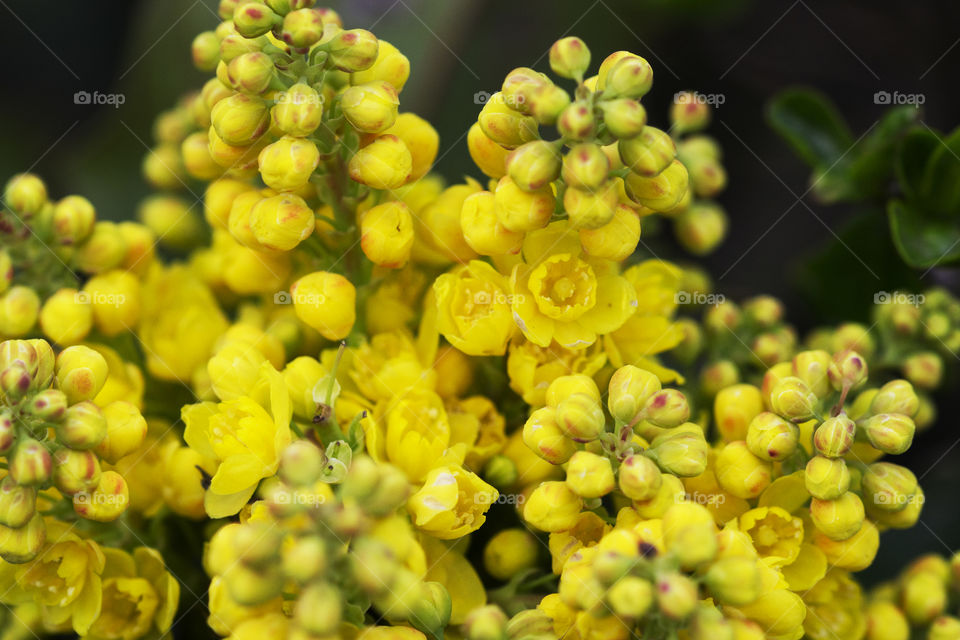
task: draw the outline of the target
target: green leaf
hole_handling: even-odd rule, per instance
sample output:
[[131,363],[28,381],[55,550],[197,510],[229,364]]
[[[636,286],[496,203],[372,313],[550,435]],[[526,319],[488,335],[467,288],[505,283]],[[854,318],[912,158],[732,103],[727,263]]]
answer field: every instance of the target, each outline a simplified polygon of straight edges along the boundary
[[810,89],[791,89],[782,92],[774,98],[767,108],[767,118],[773,129],[786,140],[806,163],[815,168],[829,167],[852,146],[854,139],[847,125],[833,104],[828,98]]
[[953,131],[949,136],[942,140],[938,139],[938,146],[933,150],[925,170],[922,183],[927,207],[937,213],[944,214],[956,213],[960,207],[960,128]]
[[898,200],[894,200],[889,203],[888,212],[892,238],[900,254],[909,265],[918,268],[926,268],[955,261],[960,259],[960,223],[924,215],[921,211]]
[[906,131],[914,125],[920,111],[911,106],[900,106],[887,111],[880,121],[850,155],[851,161],[847,170],[847,175],[851,186],[850,199],[855,201],[885,195],[892,175],[896,156],[895,150]]
[[922,196],[922,180],[931,156],[939,143],[937,135],[929,129],[924,127],[913,127],[902,139],[896,153],[894,165],[898,181],[905,196],[908,201],[919,201]]

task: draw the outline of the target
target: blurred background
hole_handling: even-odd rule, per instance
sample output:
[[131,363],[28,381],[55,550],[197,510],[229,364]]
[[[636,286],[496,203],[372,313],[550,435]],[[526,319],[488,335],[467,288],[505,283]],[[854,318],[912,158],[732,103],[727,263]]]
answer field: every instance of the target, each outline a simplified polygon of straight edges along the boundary
[[[398,46],[411,60],[413,74],[401,97],[402,111],[414,111],[431,121],[442,136],[438,171],[451,180],[482,175],[470,163],[465,135],[480,108],[477,93],[497,91],[506,72],[521,65],[548,72],[547,51],[554,40],[565,35],[579,35],[591,47],[596,65],[610,52],[626,48],[647,58],[655,70],[654,90],[643,100],[653,125],[666,126],[666,113],[675,93],[686,89],[722,96],[709,132],[722,143],[730,184],[719,200],[730,216],[731,231],[724,245],[702,263],[715,277],[717,290],[736,300],[764,291],[784,299],[791,321],[804,333],[816,321],[863,320],[872,298],[842,295],[846,283],[862,291],[891,290],[896,285],[943,285],[958,293],[956,271],[940,268],[905,276],[882,221],[849,231],[855,208],[820,205],[809,192],[810,172],[765,122],[764,105],[779,91],[795,85],[810,85],[832,97],[857,136],[875,124],[886,108],[873,97],[881,91],[923,95],[921,122],[936,130],[951,131],[957,119],[957,72],[960,62],[960,2],[681,0],[353,0],[331,2],[348,27],[364,27]],[[152,117],[206,80],[191,64],[189,49],[194,35],[217,25],[216,0],[149,0],[64,2],[60,0],[0,0],[0,59],[5,60],[0,100],[0,177],[27,170],[42,174],[53,194],[83,193],[106,219],[130,218],[148,189],[139,166],[152,141]],[[878,562],[868,570],[867,580],[884,579],[922,551],[949,553],[960,547],[960,512],[954,506],[960,482],[960,449],[955,424],[959,395],[949,385],[940,392],[941,423],[922,435],[901,462],[917,472],[929,500],[920,523],[910,531],[887,533]],[[114,104],[77,104],[76,92],[117,94]],[[802,267],[820,259],[831,277],[811,278]],[[823,304],[820,287],[839,289],[841,304]]]

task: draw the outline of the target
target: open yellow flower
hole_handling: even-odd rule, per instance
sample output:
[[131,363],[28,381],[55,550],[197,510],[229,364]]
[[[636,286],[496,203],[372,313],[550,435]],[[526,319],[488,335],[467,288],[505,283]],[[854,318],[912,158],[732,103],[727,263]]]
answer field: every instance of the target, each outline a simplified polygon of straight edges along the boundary
[[470,355],[501,355],[505,353],[508,342],[515,330],[511,309],[508,280],[487,263],[477,260],[472,261],[438,277],[433,286],[438,313],[438,331],[456,348]]
[[372,416],[362,421],[368,453],[378,462],[390,462],[405,472],[411,482],[420,483],[429,470],[438,464],[450,445],[451,430],[448,416],[441,399],[434,391],[412,388],[409,392],[389,402],[385,401],[378,404]]
[[105,556],[99,545],[92,541],[83,539],[74,533],[71,527],[57,520],[47,519],[47,541],[35,560],[19,565],[0,561],[0,600],[7,606],[35,602],[40,605],[42,618],[47,625],[58,628],[69,625],[81,636],[87,634],[102,609],[102,575],[105,564]]
[[527,339],[542,347],[547,347],[554,341],[570,350],[591,346],[599,336],[620,329],[637,308],[636,292],[630,282],[618,273],[615,263],[588,259],[581,255],[578,237],[564,220],[528,234],[523,247],[524,263],[514,266],[510,281],[511,295],[510,301],[514,319]]
[[739,528],[750,536],[758,553],[774,567],[779,568],[794,562],[799,554],[804,535],[802,520],[779,507],[758,507],[740,515]]
[[133,640],[150,637],[160,637],[170,629],[177,608],[180,590],[179,584],[166,568],[162,557],[156,550],[145,547],[138,547],[130,554],[118,549],[105,549],[106,562],[103,574],[103,610],[83,640]]
[[543,347],[522,338],[511,343],[507,363],[507,373],[509,377],[511,389],[523,397],[524,401],[533,408],[545,405],[546,391],[552,381],[558,377],[577,374],[592,376],[608,361],[599,344],[583,349],[574,350],[565,348],[556,343]]
[[848,572],[833,569],[811,589],[802,594],[808,610],[804,623],[805,636],[813,640],[857,640],[863,637],[867,627],[860,585],[852,579]]
[[498,491],[475,474],[460,467],[448,465],[435,468],[427,474],[422,488],[410,497],[407,507],[414,519],[414,523],[420,530],[440,539],[458,538],[478,529],[484,523],[486,512],[499,495]]
[[185,428],[184,437],[188,445],[203,456],[218,461],[218,467],[206,492],[204,504],[208,515],[214,518],[226,517],[238,513],[254,493],[260,481],[273,475],[277,470],[280,454],[291,440],[290,425],[292,414],[289,396],[281,374],[268,363],[261,365],[260,377],[250,395],[219,403],[206,402],[185,406],[182,411]]

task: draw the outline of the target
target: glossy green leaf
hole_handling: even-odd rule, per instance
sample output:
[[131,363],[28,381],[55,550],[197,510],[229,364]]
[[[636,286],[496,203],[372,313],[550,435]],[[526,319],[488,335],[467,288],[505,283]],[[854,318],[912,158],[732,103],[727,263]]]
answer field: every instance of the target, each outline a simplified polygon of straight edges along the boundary
[[813,167],[828,168],[853,145],[854,139],[847,125],[833,104],[829,99],[814,91],[807,89],[793,89],[780,92],[768,106],[767,117],[770,124],[793,148],[802,159]]
[[960,212],[960,127],[945,138],[938,140],[938,144],[933,150],[925,170],[922,181],[925,207],[939,214],[955,214]]
[[901,139],[917,120],[919,111],[911,106],[900,106],[888,110],[878,123],[850,154],[851,160],[846,172],[850,183],[850,200],[861,200],[885,194],[893,174],[897,148]]
[[926,215],[921,211],[899,200],[894,200],[889,203],[888,211],[891,235],[899,253],[908,264],[917,268],[926,268],[950,263],[960,259],[960,223]]
[[937,134],[926,127],[918,126],[909,130],[901,141],[896,153],[894,168],[901,188],[907,200],[916,202],[922,199],[923,187],[922,182],[927,165],[934,151],[939,145]]

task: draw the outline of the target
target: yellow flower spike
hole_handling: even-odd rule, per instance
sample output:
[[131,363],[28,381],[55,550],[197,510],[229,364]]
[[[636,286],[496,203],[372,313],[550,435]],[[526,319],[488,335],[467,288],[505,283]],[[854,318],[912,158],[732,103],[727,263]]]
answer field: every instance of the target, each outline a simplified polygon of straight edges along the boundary
[[763,412],[763,403],[761,393],[757,387],[747,384],[737,384],[718,391],[714,401],[714,419],[721,436],[727,442],[747,439],[750,422]]
[[479,528],[485,520],[485,513],[499,495],[496,489],[482,481],[478,476],[462,468],[450,466],[444,466],[431,470],[425,477],[423,487],[411,496],[407,505],[416,526],[420,529],[440,539],[451,539],[461,537]]
[[496,579],[505,581],[522,571],[530,568],[535,565],[540,548],[540,544],[535,537],[523,528],[513,528],[500,531],[489,540],[484,548],[483,557],[484,568]]
[[821,533],[834,540],[840,541],[848,539],[859,531],[864,523],[865,513],[862,501],[857,494],[848,491],[835,500],[820,500],[813,497],[810,507],[810,514],[814,524]]
[[93,323],[93,311],[90,304],[77,289],[64,288],[57,291],[44,302],[39,314],[39,323],[44,335],[51,340],[63,346],[68,346],[82,341],[91,330]]
[[329,340],[340,340],[349,335],[356,318],[355,302],[356,298],[356,288],[344,277],[334,273],[319,271],[304,276],[291,285],[290,292],[296,313],[299,319]]
[[124,478],[117,472],[109,470],[102,473],[95,489],[91,492],[79,492],[72,497],[74,511],[81,517],[99,522],[110,522],[120,517],[126,510],[129,505],[129,488]]
[[511,314],[507,280],[488,264],[478,261],[471,262],[437,278],[433,285],[438,313],[438,327],[440,332],[453,346],[469,355],[502,355],[516,327]]
[[357,131],[365,133],[381,133],[393,126],[398,114],[399,100],[396,90],[393,85],[385,81],[375,81],[373,82],[351,86],[345,90],[340,99],[341,108],[346,119]]
[[414,240],[414,231],[413,220],[409,207],[401,202],[388,202],[372,208],[365,212],[361,219],[361,248],[368,259],[380,266],[394,269],[403,267],[409,259]]
[[377,81],[385,81],[393,85],[398,93],[403,89],[410,73],[410,65],[408,60],[394,45],[380,38],[376,60],[368,68],[351,73],[350,83],[354,85]]
[[803,522],[780,507],[773,506],[755,508],[739,516],[739,529],[750,536],[760,556],[766,560],[771,567],[779,568],[791,564],[797,560],[804,537]]
[[410,180],[413,169],[411,152],[399,137],[389,134],[384,134],[377,137],[373,142],[357,151],[348,163],[349,176],[355,181],[377,189],[389,190],[398,188]]
[[879,533],[877,527],[869,520],[865,520],[861,528],[851,537],[841,541],[833,540],[822,532],[818,531],[814,533],[813,541],[825,554],[830,565],[853,572],[862,570],[871,565],[876,555],[879,545]]
[[757,498],[771,483],[771,465],[753,455],[744,441],[735,441],[724,445],[717,455],[715,472],[717,480],[721,487],[735,496],[746,499]]
[[582,500],[564,482],[552,481],[545,481],[535,488],[526,501],[523,508],[523,517],[526,522],[543,531],[552,532],[558,532],[570,529],[576,525],[578,516],[582,508]]

